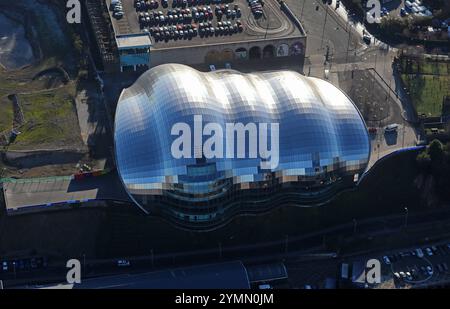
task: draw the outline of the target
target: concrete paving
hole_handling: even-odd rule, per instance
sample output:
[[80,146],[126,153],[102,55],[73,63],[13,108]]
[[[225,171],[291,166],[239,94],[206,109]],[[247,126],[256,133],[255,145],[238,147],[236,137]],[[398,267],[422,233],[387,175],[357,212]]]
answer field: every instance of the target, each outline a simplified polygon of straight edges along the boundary
[[82,180],[75,180],[68,177],[32,179],[26,179],[3,183],[3,188],[7,210],[8,214],[18,214],[38,210],[51,210],[59,206],[67,206],[73,203],[82,201],[103,200],[107,200],[128,201],[128,197],[121,184],[120,180],[114,171],[109,174],[97,177],[86,178]]

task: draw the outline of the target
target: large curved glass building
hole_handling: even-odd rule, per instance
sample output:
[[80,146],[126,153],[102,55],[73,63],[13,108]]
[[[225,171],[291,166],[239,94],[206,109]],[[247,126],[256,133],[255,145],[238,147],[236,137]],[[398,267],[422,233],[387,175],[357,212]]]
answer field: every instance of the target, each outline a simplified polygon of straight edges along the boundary
[[369,136],[363,119],[356,107],[343,92],[328,82],[289,71],[244,74],[230,69],[205,73],[180,64],[169,64],[156,67],[143,74],[133,85],[122,92],[117,107],[115,122],[115,147],[117,168],[122,181],[131,198],[146,213],[159,214],[182,226],[193,228],[213,228],[226,222],[236,214],[251,214],[265,212],[280,205],[313,206],[327,202],[340,191],[354,187],[367,166],[370,154]]

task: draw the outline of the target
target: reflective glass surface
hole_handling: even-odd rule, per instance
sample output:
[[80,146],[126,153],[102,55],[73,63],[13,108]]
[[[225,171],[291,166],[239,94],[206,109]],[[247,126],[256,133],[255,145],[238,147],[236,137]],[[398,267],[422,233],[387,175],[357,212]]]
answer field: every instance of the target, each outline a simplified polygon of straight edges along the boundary
[[[275,183],[297,183],[317,181],[328,184],[332,183],[341,177],[362,174],[367,166],[370,153],[369,136],[364,122],[357,108],[343,92],[328,82],[319,79],[306,77],[293,71],[281,71],[245,74],[232,70],[223,70],[205,73],[180,64],[167,64],[153,68],[142,75],[133,85],[122,92],[117,107],[115,123],[115,148],[118,171],[127,190],[138,204],[145,204],[158,196],[179,201],[194,202],[212,201],[230,191],[263,188]],[[189,124],[194,136],[194,115],[201,115],[203,127],[211,122],[220,124],[225,131],[226,123],[279,123],[279,164],[273,168],[261,168],[261,158],[250,158],[248,146],[245,150],[245,158],[188,158],[174,159],[171,150],[172,142],[178,137],[171,134],[172,125],[181,122]],[[222,144],[226,145],[226,135],[224,131]],[[203,136],[204,143],[209,136]]]

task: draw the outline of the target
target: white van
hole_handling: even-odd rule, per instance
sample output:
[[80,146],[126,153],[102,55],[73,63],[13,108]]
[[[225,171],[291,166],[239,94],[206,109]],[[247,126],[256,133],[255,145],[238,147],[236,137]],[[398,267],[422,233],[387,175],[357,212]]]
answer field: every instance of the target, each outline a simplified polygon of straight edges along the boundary
[[397,124],[391,124],[385,127],[385,132],[394,132],[398,130],[399,125]]

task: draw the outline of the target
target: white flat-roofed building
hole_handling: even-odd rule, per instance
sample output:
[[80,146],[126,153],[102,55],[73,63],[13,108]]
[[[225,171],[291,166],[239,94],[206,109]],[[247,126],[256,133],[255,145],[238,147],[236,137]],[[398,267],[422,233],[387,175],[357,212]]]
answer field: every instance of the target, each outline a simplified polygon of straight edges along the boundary
[[119,53],[120,65],[120,70],[123,71],[124,69],[131,68],[135,71],[139,67],[143,66],[148,67],[150,66],[150,54],[151,40],[148,34],[134,34],[132,35],[122,35],[116,36],[116,40],[118,48]]

